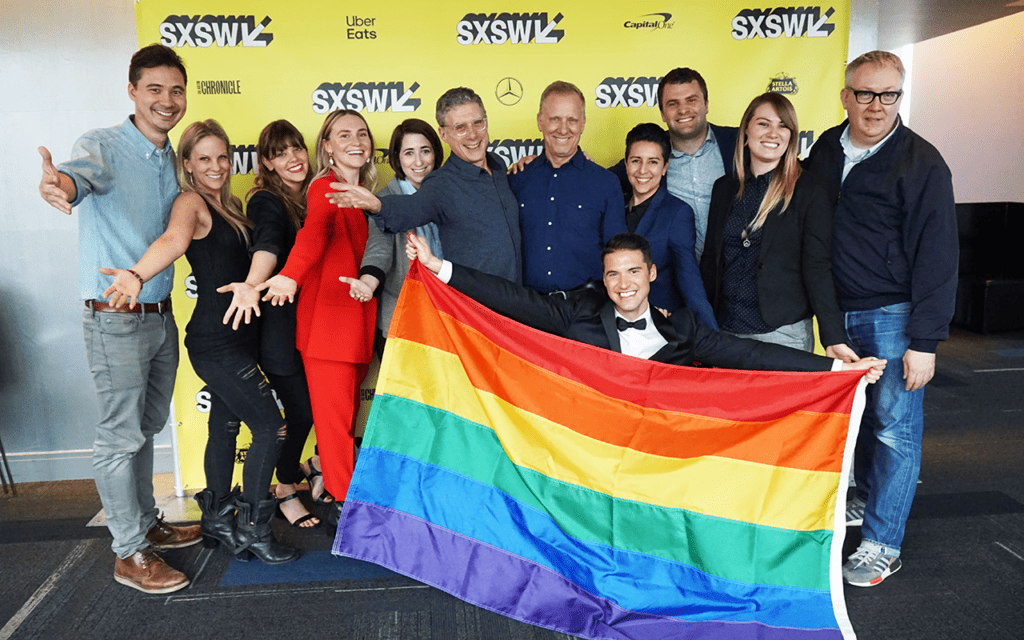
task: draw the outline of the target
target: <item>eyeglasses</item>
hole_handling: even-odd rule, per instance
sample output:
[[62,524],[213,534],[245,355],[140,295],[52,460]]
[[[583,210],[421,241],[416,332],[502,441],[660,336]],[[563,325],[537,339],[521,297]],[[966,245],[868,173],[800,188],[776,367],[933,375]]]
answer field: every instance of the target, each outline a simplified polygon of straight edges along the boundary
[[470,124],[464,123],[460,123],[453,125],[441,125],[450,130],[458,137],[464,137],[469,131],[471,126],[475,132],[483,132],[487,127],[487,117],[472,121]]
[[875,92],[863,90],[857,90],[847,87],[854,95],[857,102],[861,104],[871,104],[877,96],[882,105],[894,105],[904,92],[901,90],[897,91]]

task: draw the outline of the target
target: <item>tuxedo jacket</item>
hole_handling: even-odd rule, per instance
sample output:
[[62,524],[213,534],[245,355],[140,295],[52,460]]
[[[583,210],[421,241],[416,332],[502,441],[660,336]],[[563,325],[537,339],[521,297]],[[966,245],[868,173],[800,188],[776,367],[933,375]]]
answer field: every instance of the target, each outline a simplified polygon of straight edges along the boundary
[[[769,326],[780,327],[817,315],[821,340],[824,346],[847,342],[843,316],[838,305],[831,265],[832,220],[833,210],[821,180],[805,170],[798,179],[790,206],[780,215],[781,204],[769,213],[763,226],[756,275],[758,302],[762,318]],[[724,229],[738,190],[738,179],[730,173],[717,180],[713,188],[704,252],[701,258],[700,268],[707,296],[719,321],[725,317],[726,305],[723,284],[726,271]]]
[[[454,264],[449,285],[496,312],[519,322],[543,331],[603,348],[621,352],[621,345],[615,321],[614,305],[603,290],[586,289],[572,293],[568,298],[545,295],[495,276]],[[697,321],[689,309],[681,308],[666,319],[656,311],[651,314],[655,325],[669,343],[650,358],[655,361],[679,365],[689,365],[696,362],[721,368],[767,370],[824,371],[831,369],[834,360],[787,347],[739,338],[713,331]]]

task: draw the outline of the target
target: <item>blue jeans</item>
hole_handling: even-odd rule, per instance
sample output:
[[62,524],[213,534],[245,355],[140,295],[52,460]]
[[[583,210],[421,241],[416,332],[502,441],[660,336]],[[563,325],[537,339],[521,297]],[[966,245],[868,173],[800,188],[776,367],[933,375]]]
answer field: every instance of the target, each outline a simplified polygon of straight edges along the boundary
[[158,513],[153,495],[153,436],[161,431],[167,421],[179,358],[178,333],[172,313],[105,313],[84,309],[83,329],[88,361],[98,396],[100,417],[93,449],[94,478],[113,540],[112,549],[120,558],[126,558],[148,545],[145,535],[155,523]]
[[915,494],[920,467],[923,426],[923,388],[913,392],[906,391],[903,376],[903,357],[910,343],[906,330],[911,304],[906,302],[870,310],[845,313],[849,344],[861,357],[871,355],[889,360],[884,373],[876,384],[867,386],[866,404],[856,449],[854,470],[858,496],[866,500],[861,539],[875,542],[898,551],[904,536],[906,523]]

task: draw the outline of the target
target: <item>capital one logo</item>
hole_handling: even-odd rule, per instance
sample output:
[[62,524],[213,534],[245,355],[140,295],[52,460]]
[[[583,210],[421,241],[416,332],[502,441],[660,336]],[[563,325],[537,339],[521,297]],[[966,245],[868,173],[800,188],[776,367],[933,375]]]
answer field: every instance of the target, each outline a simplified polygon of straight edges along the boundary
[[170,15],[158,27],[161,38],[161,44],[171,48],[192,47],[266,47],[273,41],[274,35],[265,31],[272,19],[268,16],[257,24],[254,16],[221,16],[206,15],[202,16]]
[[413,112],[421,105],[421,99],[412,97],[420,86],[416,81],[406,90],[404,82],[384,82],[328,83],[324,82],[312,92],[312,110],[319,115],[340,109],[349,109],[359,112],[377,113],[389,110],[396,113],[403,112]]
[[616,107],[635,108],[646,106],[653,107],[657,105],[659,77],[645,77],[615,78],[607,77],[595,89],[595,105],[599,108],[612,108]]
[[732,37],[737,40],[760,38],[794,38],[804,36],[811,38],[828,37],[834,31],[835,25],[827,22],[836,11],[831,6],[823,15],[821,7],[780,7],[765,9],[743,9],[732,20]]
[[555,28],[564,16],[560,12],[549,22],[547,12],[537,13],[506,13],[467,14],[456,24],[457,42],[463,45],[496,44],[527,44],[532,42],[538,44],[556,44],[564,37],[564,30]]

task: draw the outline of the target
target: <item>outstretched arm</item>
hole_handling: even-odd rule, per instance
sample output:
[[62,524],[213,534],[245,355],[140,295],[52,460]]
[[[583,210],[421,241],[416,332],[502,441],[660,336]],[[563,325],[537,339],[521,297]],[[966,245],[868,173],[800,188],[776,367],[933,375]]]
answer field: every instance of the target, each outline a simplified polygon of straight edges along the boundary
[[73,180],[67,175],[57,170],[52,161],[51,155],[46,147],[40,146],[38,151],[42,157],[42,176],[39,186],[39,191],[42,198],[52,206],[68,215],[72,213],[71,203],[77,198],[77,189]]
[[99,268],[101,274],[114,276],[114,282],[102,294],[114,307],[121,307],[127,302],[133,309],[144,283],[168,267],[185,252],[193,238],[198,234],[205,235],[208,231],[210,225],[209,214],[205,203],[199,195],[193,192],[187,192],[178,196],[173,205],[168,228],[158,239],[153,242],[139,261],[129,269],[107,268]]

